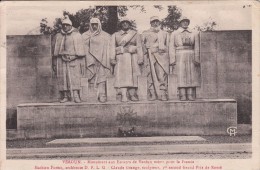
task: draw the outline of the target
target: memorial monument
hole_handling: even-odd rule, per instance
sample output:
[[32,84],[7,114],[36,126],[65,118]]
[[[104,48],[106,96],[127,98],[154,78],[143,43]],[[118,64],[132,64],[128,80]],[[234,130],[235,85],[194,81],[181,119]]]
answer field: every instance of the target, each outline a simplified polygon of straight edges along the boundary
[[[237,126],[237,100],[230,98],[221,99],[217,97],[209,98],[200,98],[204,85],[200,73],[205,77],[203,61],[200,57],[201,49],[200,35],[194,33],[188,29],[189,20],[187,18],[180,20],[182,28],[170,34],[160,29],[160,20],[156,15],[150,18],[151,28],[141,35],[131,29],[131,20],[124,18],[120,21],[121,30],[113,34],[112,37],[103,31],[99,19],[93,17],[90,22],[90,30],[81,37],[79,33],[73,32],[71,27],[66,31],[65,27],[70,26],[69,20],[63,20],[63,31],[59,34],[54,42],[54,75],[62,75],[53,77],[53,82],[63,80],[62,89],[58,88],[62,98],[61,102],[38,103],[26,103],[17,105],[17,129],[27,138],[87,137],[143,136],[182,135],[228,135],[226,129]],[[144,65],[148,65],[148,74],[144,74]],[[73,101],[69,102],[69,97],[73,97]],[[59,60],[61,65],[55,63]],[[75,50],[73,52],[65,49]]]

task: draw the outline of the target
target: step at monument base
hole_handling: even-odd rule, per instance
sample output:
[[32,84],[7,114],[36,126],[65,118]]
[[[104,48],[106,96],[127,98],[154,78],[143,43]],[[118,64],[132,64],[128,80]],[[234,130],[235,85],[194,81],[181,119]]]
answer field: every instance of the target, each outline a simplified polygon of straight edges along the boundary
[[162,102],[158,101],[146,102],[137,102],[121,103],[117,102],[99,103],[68,103],[64,104],[58,103],[38,103],[22,104],[17,107],[17,127],[19,132],[24,135],[24,138],[74,138],[103,137],[132,136],[163,136],[186,135],[229,135],[226,130],[231,127],[237,127],[237,102],[232,99],[202,99],[194,101],[172,101]]
[[109,138],[82,138],[60,139],[56,139],[45,144],[49,146],[51,145],[53,146],[60,145],[64,146],[79,145],[105,145],[103,144],[110,145],[130,144],[134,145],[139,144],[148,144],[146,145],[157,143],[164,143],[183,142],[202,142],[207,140],[203,138],[198,136],[161,136],[159,137],[125,137],[117,138],[119,137]]

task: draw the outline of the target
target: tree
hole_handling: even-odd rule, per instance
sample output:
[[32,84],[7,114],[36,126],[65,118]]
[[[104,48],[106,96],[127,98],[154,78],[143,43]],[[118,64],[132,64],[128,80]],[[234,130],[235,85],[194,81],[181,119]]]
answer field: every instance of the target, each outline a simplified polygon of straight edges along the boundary
[[34,35],[47,34],[51,34],[52,30],[52,28],[47,25],[48,23],[47,18],[43,18],[42,20],[41,18],[40,24],[41,25],[31,30],[26,34],[28,35]]
[[[102,25],[102,29],[107,32],[111,34],[115,33],[119,28],[119,17],[123,17],[126,16],[126,15],[128,8],[127,6],[96,6],[96,8],[90,7],[86,9],[82,9],[76,12],[76,14],[73,14],[67,11],[63,11],[63,16],[67,15],[70,19],[72,22],[72,26],[78,29],[81,34],[85,32],[89,29],[89,24],[90,20],[92,17],[96,17],[100,19]],[[60,18],[56,18],[54,22],[54,25],[51,32],[41,32],[44,34],[52,34],[54,35],[60,31],[62,27],[62,19]],[[144,6],[139,5],[135,5],[133,6],[129,6],[129,7],[134,9],[138,9],[143,12],[145,12]],[[133,29],[137,28],[136,27],[136,24],[134,20],[131,21]]]
[[47,27],[48,20],[47,22],[47,18],[43,18],[40,23],[40,33],[45,34],[49,34],[53,31],[52,30],[48,25]]
[[[96,8],[90,7],[86,9],[82,9],[77,12],[73,14],[67,11],[63,11],[63,16],[68,15],[70,19],[72,22],[73,27],[77,28],[81,34],[85,32],[89,29],[89,24],[90,20],[92,17],[96,17],[100,19],[102,25],[102,29],[107,32],[111,34],[115,33],[119,28],[119,17],[123,17],[127,15],[126,14],[129,7],[130,8],[146,13],[146,8],[142,5],[133,5],[131,6],[96,6]],[[174,5],[172,6],[168,6],[168,13],[167,17],[162,20],[162,28],[166,29],[168,31],[173,31],[177,29],[178,29],[179,25],[178,19],[180,18],[181,14],[181,9]],[[51,33],[47,32],[44,32],[44,34],[54,34],[58,33],[61,29],[62,22],[61,18],[56,18]],[[154,8],[158,9],[160,11],[164,9],[161,5],[154,5]],[[133,29],[137,28],[136,27],[136,24],[134,20],[131,21]]]
[[[174,5],[170,6],[168,6],[168,14],[162,21],[162,28],[170,32],[171,32],[178,29],[179,27],[179,20],[182,14],[182,10],[176,6]],[[160,7],[156,7],[159,9],[160,9]]]
[[[108,17],[107,16],[107,10],[104,8],[97,10],[94,8],[90,7],[86,9],[82,9],[73,14],[67,11],[63,11],[63,16],[65,16],[67,15],[72,22],[72,25],[73,27],[78,29],[78,30],[81,34],[85,32],[89,29],[89,23],[91,18],[94,17],[98,17],[101,21],[103,27],[104,27],[108,26],[106,25]],[[62,28],[62,18],[56,18],[54,22],[53,28],[51,33],[43,33],[46,34],[50,34],[54,35],[59,32]]]
[[[118,13],[120,14],[120,12],[118,12],[121,9],[116,6],[109,6],[107,7],[108,9],[108,17],[109,15],[107,25],[108,25],[106,31],[110,34],[114,34],[112,33],[116,32],[118,27],[117,28],[118,18]],[[124,16],[125,12],[122,12],[121,12],[122,13],[123,13]]]
[[[180,23],[179,21],[182,15],[182,10],[176,6],[168,6],[168,15],[162,21],[162,25],[163,29],[167,30],[167,31],[171,32],[178,29],[180,27]],[[216,28],[217,24],[211,17],[206,21],[201,25],[202,26],[196,25],[194,29],[198,31],[214,31]],[[162,9],[160,6],[156,6],[159,10]]]
[[198,25],[196,25],[194,29],[198,31],[214,31],[216,29],[217,25],[217,23],[210,17],[209,19],[200,26]]

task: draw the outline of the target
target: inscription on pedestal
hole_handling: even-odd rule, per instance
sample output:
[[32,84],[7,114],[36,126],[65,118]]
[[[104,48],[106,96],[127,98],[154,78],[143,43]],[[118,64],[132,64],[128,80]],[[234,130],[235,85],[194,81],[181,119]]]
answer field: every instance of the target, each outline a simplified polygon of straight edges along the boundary
[[137,136],[136,133],[135,128],[137,120],[137,112],[134,112],[134,108],[133,110],[132,106],[120,106],[120,111],[117,113],[116,117],[116,121],[117,121],[119,125],[118,130],[118,136],[121,137],[130,137]]

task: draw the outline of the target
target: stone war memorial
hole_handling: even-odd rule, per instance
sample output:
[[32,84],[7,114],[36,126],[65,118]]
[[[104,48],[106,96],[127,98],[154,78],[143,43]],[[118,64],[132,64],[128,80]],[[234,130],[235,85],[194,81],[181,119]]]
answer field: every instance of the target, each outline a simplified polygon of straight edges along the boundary
[[179,19],[180,28],[170,33],[160,29],[160,18],[152,15],[150,19],[151,28],[140,33],[131,28],[131,21],[127,18],[119,19],[120,30],[111,34],[104,31],[99,19],[94,17],[90,20],[88,31],[81,34],[77,29],[73,28],[71,20],[66,15],[62,22],[62,30],[55,35],[7,35],[7,139],[62,138],[119,137],[181,136],[198,135],[229,135],[228,130],[237,128],[239,124],[251,124],[252,85],[251,74],[252,70],[251,37],[251,30],[236,30],[196,32],[189,28],[190,19],[183,17]]

